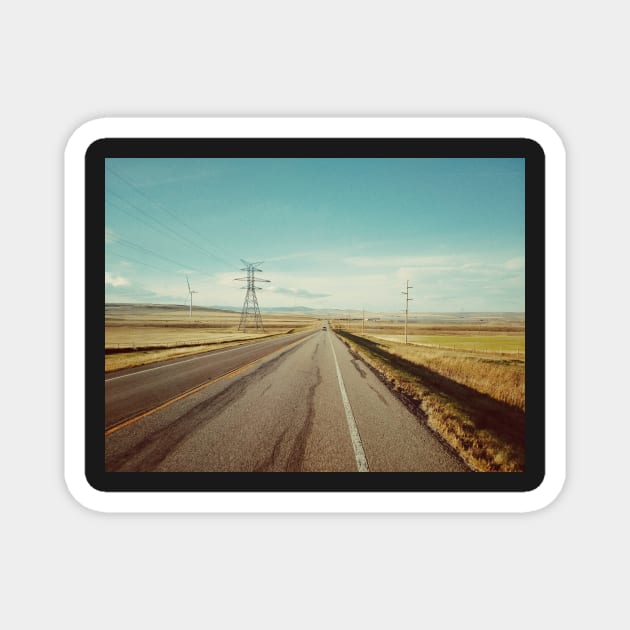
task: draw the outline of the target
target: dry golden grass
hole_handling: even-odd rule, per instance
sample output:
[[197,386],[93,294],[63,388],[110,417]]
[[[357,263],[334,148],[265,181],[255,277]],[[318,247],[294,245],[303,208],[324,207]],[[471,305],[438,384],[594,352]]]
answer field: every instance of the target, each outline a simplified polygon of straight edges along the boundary
[[107,305],[105,316],[105,372],[143,365],[163,360],[251,342],[263,338],[311,328],[319,324],[316,319],[297,315],[276,314],[262,315],[265,332],[237,331],[240,320],[240,313],[197,308],[193,310],[193,317],[184,308],[165,305]]
[[[450,332],[446,334],[424,335],[407,334],[407,344],[457,350],[465,350],[469,352],[491,354],[509,355],[518,358],[524,358],[525,338],[524,334],[513,333],[509,334],[501,334],[489,332],[479,332],[467,334],[460,332]],[[404,333],[394,335],[369,335],[384,340],[405,343]]]
[[471,468],[480,471],[518,472],[525,469],[524,362],[475,357],[459,352],[416,347],[355,335],[342,331],[337,331],[350,347],[381,373],[391,386],[420,409],[427,418],[427,424],[455,449]]
[[436,373],[523,411],[525,410],[525,374],[523,361],[495,357],[479,357],[462,351],[437,349],[379,340],[381,346],[389,352],[418,365],[423,365]]

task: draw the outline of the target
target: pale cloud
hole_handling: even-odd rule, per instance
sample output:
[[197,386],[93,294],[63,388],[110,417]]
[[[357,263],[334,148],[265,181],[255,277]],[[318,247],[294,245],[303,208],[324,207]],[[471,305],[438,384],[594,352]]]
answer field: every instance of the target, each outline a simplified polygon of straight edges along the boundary
[[264,264],[278,262],[308,260],[320,262],[327,261],[337,261],[339,257],[338,252],[333,250],[313,250],[311,251],[304,251],[296,252],[265,258]]
[[418,268],[423,267],[431,267],[447,265],[453,261],[455,257],[445,256],[364,256],[360,257],[347,257],[342,261],[349,265],[364,268],[375,268],[410,267]]
[[509,260],[504,263],[504,268],[513,271],[519,271],[525,269],[525,261],[524,257],[517,257]]
[[238,278],[245,277],[246,274],[240,271],[235,271],[233,272],[225,272],[214,274],[214,282],[218,285],[224,287],[236,287],[240,286],[234,281]]
[[462,270],[461,266],[452,265],[448,266],[444,265],[445,266],[421,267],[400,267],[395,272],[395,276],[401,283],[412,278],[423,278],[444,276],[446,274],[451,274]]
[[319,293],[313,292],[303,289],[291,288],[273,287],[269,287],[269,291],[274,293],[278,293],[295,297],[299,297],[311,299],[331,297],[329,293]]
[[[314,308],[363,308],[373,311],[399,312],[405,307],[402,292],[408,279],[411,287],[409,308],[414,312],[440,312],[466,310],[522,310],[524,302],[524,275],[506,268],[503,261],[486,262],[477,258],[457,254],[452,256],[428,257],[421,258],[425,266],[406,266],[377,268],[365,267],[341,269],[335,274],[275,270],[264,266],[260,277],[270,279],[270,283],[257,281],[257,295],[261,308],[304,305]],[[238,310],[242,306],[247,282],[234,279],[246,276],[244,272],[236,270],[231,272],[222,272],[208,276],[197,274],[190,277],[191,287],[195,290],[194,303],[205,306],[229,306]],[[181,280],[162,282],[154,281],[144,288],[161,296],[181,296],[179,302],[184,303],[187,298],[187,286],[184,278],[180,275]],[[401,256],[396,259],[418,262],[418,258]],[[109,274],[112,280],[122,277]],[[123,288],[117,291],[131,290]]]
[[311,252],[300,252],[272,257],[267,258],[265,262],[278,262],[282,261],[300,259],[312,257],[314,254]]
[[109,272],[105,272],[105,284],[116,288],[130,285],[130,281],[122,276],[115,276]]

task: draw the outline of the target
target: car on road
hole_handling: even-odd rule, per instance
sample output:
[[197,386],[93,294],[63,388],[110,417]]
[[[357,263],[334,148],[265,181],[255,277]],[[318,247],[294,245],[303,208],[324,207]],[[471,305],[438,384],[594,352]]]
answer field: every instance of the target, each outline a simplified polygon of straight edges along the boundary
[[322,330],[327,330],[327,328],[324,324],[324,326],[322,326]]

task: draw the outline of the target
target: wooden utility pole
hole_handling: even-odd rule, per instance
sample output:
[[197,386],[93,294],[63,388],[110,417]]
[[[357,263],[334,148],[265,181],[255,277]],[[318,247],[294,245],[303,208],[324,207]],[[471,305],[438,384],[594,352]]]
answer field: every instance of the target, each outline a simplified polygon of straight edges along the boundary
[[407,345],[407,330],[408,310],[408,302],[414,298],[409,298],[409,289],[414,287],[409,285],[409,281],[407,279],[406,286],[406,291],[403,291],[402,294],[405,295],[405,344]]

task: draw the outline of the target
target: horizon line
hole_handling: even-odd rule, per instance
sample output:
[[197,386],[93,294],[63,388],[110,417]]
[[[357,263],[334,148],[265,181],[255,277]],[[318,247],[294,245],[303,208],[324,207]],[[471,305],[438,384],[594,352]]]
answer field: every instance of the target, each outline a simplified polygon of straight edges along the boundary
[[[363,311],[367,313],[398,313],[398,310],[376,309],[348,308],[336,307],[326,307],[290,306],[286,305],[284,306],[260,307],[261,310],[279,310],[283,309],[290,310],[323,311],[331,310],[344,312],[355,311],[360,313]],[[464,310],[452,311],[437,311],[413,311],[414,315],[448,314],[452,315],[475,314],[495,314],[500,313],[525,315],[525,310],[476,310],[468,311]],[[105,306],[154,306],[173,307],[180,306],[188,308],[188,304],[184,302],[110,302],[106,301]],[[198,305],[193,308],[202,309],[231,310],[239,312],[242,310],[242,305],[238,306],[222,305],[212,305],[208,306]],[[404,308],[399,311],[404,314]]]

